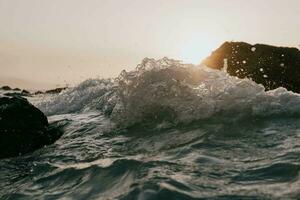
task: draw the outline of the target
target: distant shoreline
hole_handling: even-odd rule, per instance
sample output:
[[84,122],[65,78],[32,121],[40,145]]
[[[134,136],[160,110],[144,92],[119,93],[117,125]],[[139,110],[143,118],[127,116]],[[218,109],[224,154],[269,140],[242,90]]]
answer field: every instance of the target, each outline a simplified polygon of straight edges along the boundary
[[8,86],[14,88],[20,88],[28,90],[49,90],[55,88],[67,87],[67,84],[57,84],[45,82],[33,81],[28,80],[19,78],[5,77],[0,77],[0,86]]

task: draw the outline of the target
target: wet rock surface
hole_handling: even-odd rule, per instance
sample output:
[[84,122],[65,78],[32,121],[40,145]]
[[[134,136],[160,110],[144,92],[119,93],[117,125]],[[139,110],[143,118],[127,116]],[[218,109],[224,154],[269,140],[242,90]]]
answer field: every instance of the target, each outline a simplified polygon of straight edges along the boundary
[[221,69],[227,66],[227,71],[230,75],[239,77],[240,78],[249,78],[258,83],[263,84],[267,91],[273,89],[280,87],[283,87],[294,92],[300,93],[300,51],[296,48],[278,47],[261,44],[252,45],[244,42],[225,42],[208,57],[202,63],[209,67],[216,69]]
[[10,157],[15,156],[21,155],[35,150],[40,148],[44,146],[55,142],[61,135],[61,131],[53,127],[49,126],[47,118],[39,109],[35,107],[31,104],[25,99],[21,97],[2,97],[0,100],[0,158]]

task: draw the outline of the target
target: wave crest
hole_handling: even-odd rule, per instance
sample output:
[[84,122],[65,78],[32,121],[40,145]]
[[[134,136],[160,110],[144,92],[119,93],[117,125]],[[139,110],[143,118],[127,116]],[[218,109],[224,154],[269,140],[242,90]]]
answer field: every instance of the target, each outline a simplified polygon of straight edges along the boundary
[[266,92],[263,86],[248,79],[241,79],[230,76],[224,71],[215,70],[202,66],[188,64],[184,64],[177,60],[165,58],[157,60],[146,58],[134,70],[127,72],[124,69],[116,79],[91,79],[48,100],[41,103],[37,106],[49,115],[94,109],[100,110],[117,122],[126,126],[149,120],[171,121],[173,123],[188,123],[196,120],[205,119],[215,116],[230,116],[230,120],[246,116],[253,116],[264,117],[277,115],[292,116],[299,116],[300,112],[300,95],[288,91],[284,88],[279,88]]

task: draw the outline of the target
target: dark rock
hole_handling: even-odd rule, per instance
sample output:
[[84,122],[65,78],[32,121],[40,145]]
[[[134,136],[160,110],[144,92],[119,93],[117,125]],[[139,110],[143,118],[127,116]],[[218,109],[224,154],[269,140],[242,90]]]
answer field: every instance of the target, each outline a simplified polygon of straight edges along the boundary
[[68,88],[66,87],[60,87],[62,88],[57,88],[49,90],[46,90],[45,93],[48,94],[57,94],[66,89]]
[[8,92],[4,94],[5,96],[14,97],[27,97],[32,95],[28,92],[29,91],[23,90],[20,92]]
[[24,95],[29,95],[30,93],[30,92],[24,89],[20,92]]
[[21,91],[21,89],[19,88],[14,88],[13,91]]
[[34,95],[44,94],[44,92],[43,92],[39,90],[39,91],[34,92]]
[[218,69],[222,69],[227,61],[227,71],[230,75],[240,77],[238,78],[243,78],[247,77],[260,84],[263,84],[266,90],[274,89],[280,87],[284,87],[289,90],[299,93],[300,91],[300,51],[296,48],[278,47],[260,44],[253,45],[242,42],[225,42],[207,58],[202,63],[211,68]]
[[4,93],[4,95],[10,97],[14,97],[18,96],[21,97],[22,96],[21,93],[13,92],[6,92],[8,93]]
[[1,89],[4,90],[10,90],[12,89],[8,86],[2,86]]
[[44,91],[46,92],[40,91],[40,90],[35,92],[34,94],[36,95],[43,94],[58,94],[62,91],[68,88],[69,87],[63,87],[61,88],[57,88],[49,90]]
[[38,109],[31,104],[25,99],[20,97],[2,97],[0,100],[0,158],[15,156],[21,155],[35,150],[47,145],[51,144],[57,140],[61,136],[61,132],[50,127],[48,123],[47,117]]

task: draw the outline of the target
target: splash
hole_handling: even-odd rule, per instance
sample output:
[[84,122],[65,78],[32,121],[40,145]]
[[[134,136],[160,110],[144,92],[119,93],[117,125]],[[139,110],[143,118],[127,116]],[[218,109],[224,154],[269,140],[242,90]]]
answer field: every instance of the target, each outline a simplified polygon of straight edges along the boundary
[[[115,85],[112,79],[88,79],[77,86],[66,90],[57,95],[51,95],[47,98],[42,99],[39,103],[35,103],[44,113],[48,115],[63,114],[90,110],[95,108],[101,106],[101,102],[105,102],[107,106],[111,100],[112,102],[114,97],[113,95],[115,90]],[[104,105],[102,109],[106,113],[106,108]]]
[[229,76],[225,71],[214,70],[204,66],[185,64],[177,60],[163,58],[158,60],[146,58],[133,71],[126,72],[124,69],[116,79],[91,79],[86,81],[71,89],[38,104],[39,108],[49,115],[76,112],[83,112],[89,110],[98,110],[102,112],[113,120],[125,126],[148,121],[165,121],[175,123],[189,123],[197,120],[206,119],[213,117],[226,117],[226,120],[235,120],[246,116],[249,117],[288,116],[292,117],[300,115],[300,95],[288,91],[284,88],[279,88],[266,92],[264,87],[248,79],[240,79],[236,77]]

